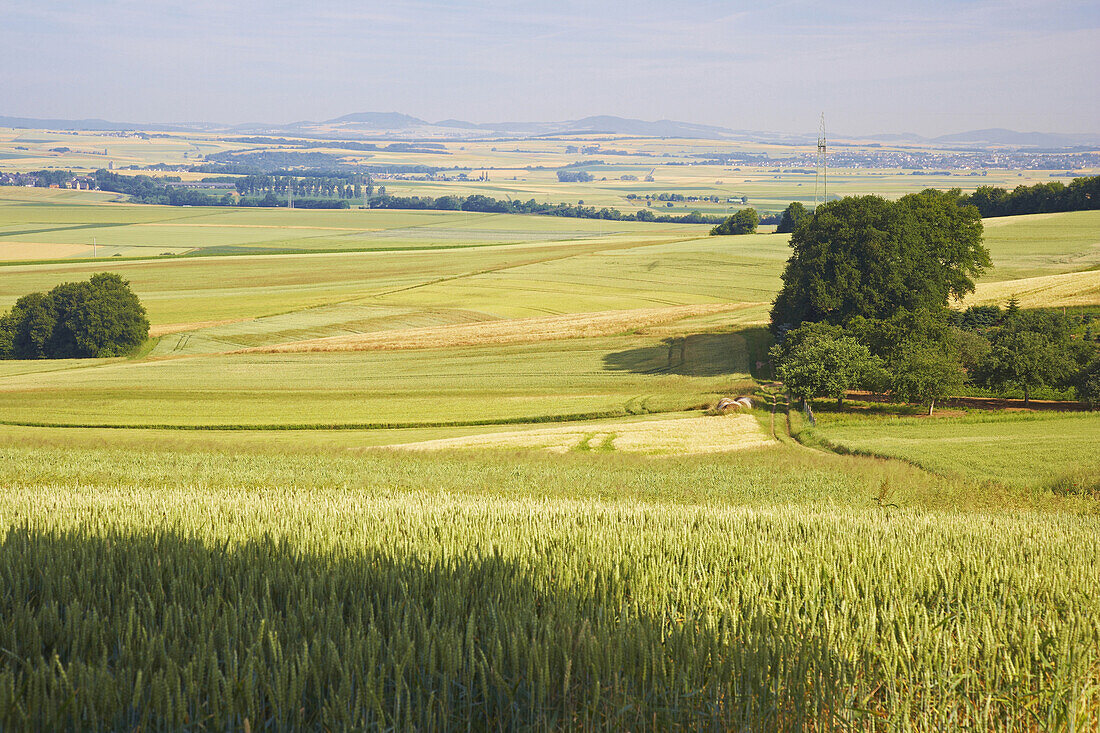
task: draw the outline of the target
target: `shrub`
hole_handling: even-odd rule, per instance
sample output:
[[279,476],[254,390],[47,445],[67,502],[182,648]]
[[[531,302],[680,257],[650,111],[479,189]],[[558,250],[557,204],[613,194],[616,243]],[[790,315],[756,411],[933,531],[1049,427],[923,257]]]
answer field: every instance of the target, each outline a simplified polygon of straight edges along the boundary
[[729,235],[750,234],[755,232],[760,220],[758,214],[754,208],[748,208],[739,211],[729,217],[723,222],[715,226],[710,233],[712,235]]

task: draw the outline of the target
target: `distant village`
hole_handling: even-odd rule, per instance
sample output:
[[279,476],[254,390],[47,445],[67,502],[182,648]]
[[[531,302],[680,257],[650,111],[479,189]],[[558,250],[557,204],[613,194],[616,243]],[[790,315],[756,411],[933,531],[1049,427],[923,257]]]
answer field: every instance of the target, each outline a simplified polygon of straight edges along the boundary
[[0,186],[46,187],[51,188],[87,190],[98,190],[96,179],[93,175],[74,175],[67,171],[47,172],[39,171],[31,173],[6,173],[0,172]]

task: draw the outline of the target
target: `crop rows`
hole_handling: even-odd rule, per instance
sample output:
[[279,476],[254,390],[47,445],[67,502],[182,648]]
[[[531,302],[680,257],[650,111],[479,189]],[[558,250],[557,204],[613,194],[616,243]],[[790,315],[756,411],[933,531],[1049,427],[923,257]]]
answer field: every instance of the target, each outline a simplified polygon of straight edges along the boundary
[[809,506],[731,507],[533,498],[477,497],[419,490],[137,488],[129,486],[86,488],[67,485],[11,488],[0,504],[0,650],[0,728],[191,729],[330,728],[690,728],[760,730],[942,728],[1019,729],[1088,728],[1100,722],[1100,525],[1095,517],[858,511]]

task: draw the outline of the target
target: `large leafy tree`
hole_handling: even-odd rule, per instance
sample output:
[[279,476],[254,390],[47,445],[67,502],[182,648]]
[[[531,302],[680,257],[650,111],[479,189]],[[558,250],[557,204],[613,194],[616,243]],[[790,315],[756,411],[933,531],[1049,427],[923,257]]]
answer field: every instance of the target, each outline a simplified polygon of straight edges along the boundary
[[1100,407],[1100,356],[1096,356],[1089,364],[1080,371],[1075,381],[1075,385],[1079,398],[1093,408]]
[[928,405],[928,414],[932,415],[936,400],[948,395],[965,384],[966,376],[957,353],[946,344],[911,342],[893,359],[889,369],[891,390],[895,399],[907,402]]
[[1031,394],[1035,389],[1052,384],[1064,376],[1070,368],[1064,353],[1045,335],[1032,331],[1005,331],[994,336],[990,351],[983,365],[986,384],[1001,390],[1015,386],[1022,390],[1025,406],[1029,403]]
[[45,293],[32,293],[18,299],[7,317],[11,322],[11,355],[17,358],[30,359],[49,357],[49,342],[56,323],[56,312],[50,299]]
[[1072,338],[1069,322],[1064,316],[1049,313],[1023,312],[1010,302],[1003,324],[990,334],[990,349],[977,370],[979,381],[995,389],[1019,388],[1023,393],[1024,405],[1028,404],[1032,392],[1041,387],[1071,384],[1080,367],[1079,361],[1087,360],[1088,356]]
[[102,357],[124,355],[139,347],[148,337],[149,324],[144,308],[125,280],[115,273],[98,273],[83,285],[80,296],[63,310],[59,308],[58,332],[64,329],[67,339],[65,348],[73,357]]
[[148,336],[149,323],[144,308],[125,280],[116,274],[102,273],[93,276],[89,281],[60,284],[48,293],[34,293],[20,298],[13,309],[0,320],[0,355],[26,359],[41,358],[72,358],[116,356],[129,353],[142,344]]
[[790,244],[793,250],[783,275],[783,286],[772,308],[772,328],[778,333],[810,320],[842,324],[857,316],[873,319],[888,318],[900,308],[911,310],[944,308],[950,297],[958,297],[974,290],[974,279],[990,266],[989,253],[982,244],[982,224],[976,207],[958,205],[957,193],[928,190],[891,202],[877,196],[848,197],[819,206],[811,217],[792,234]]
[[[895,400],[928,405],[931,415],[936,401],[962,386],[966,379],[963,360],[974,361],[974,352],[984,354],[989,345],[981,337],[963,332],[950,325],[950,317],[943,308],[935,310],[924,308],[913,311],[902,308],[886,319],[853,318],[848,325],[848,332],[870,347],[871,352],[882,359],[885,367],[882,389],[891,393]],[[971,336],[981,343],[976,345]]]

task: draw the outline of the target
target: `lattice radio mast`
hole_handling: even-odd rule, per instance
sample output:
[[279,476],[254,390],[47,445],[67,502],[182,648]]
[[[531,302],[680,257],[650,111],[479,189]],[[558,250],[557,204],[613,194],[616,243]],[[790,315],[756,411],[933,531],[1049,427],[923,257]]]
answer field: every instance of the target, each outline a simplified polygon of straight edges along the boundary
[[816,208],[819,202],[823,203],[827,201],[827,147],[824,116],[823,111],[820,120],[819,134],[817,144],[817,159],[815,183],[815,194],[814,203]]

